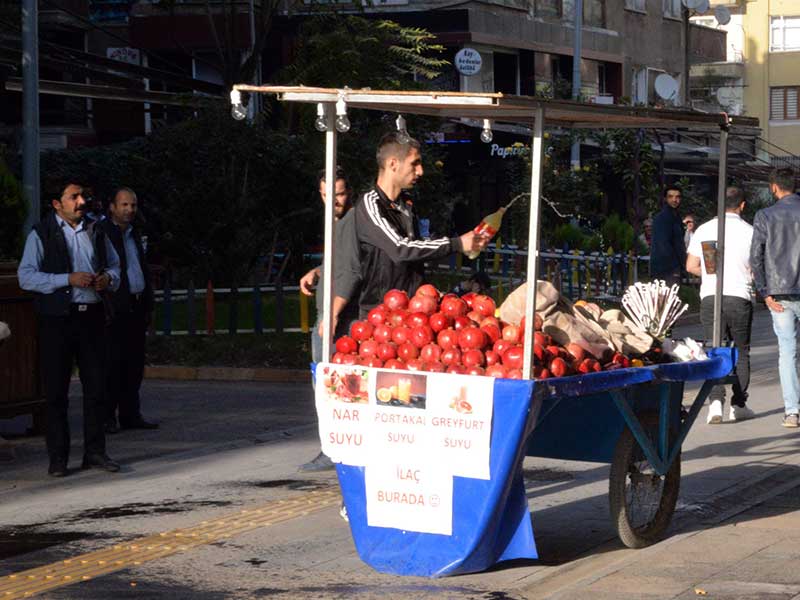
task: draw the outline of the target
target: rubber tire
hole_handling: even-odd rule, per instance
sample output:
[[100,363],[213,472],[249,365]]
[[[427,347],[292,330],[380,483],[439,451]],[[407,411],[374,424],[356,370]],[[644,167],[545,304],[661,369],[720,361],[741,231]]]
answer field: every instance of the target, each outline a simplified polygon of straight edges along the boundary
[[[632,464],[635,452],[642,454],[638,443],[629,428],[625,427],[616,445],[609,478],[609,498],[611,521],[621,540],[627,547],[636,549],[646,547],[660,540],[671,522],[679,494],[681,470],[681,456],[679,452],[665,477],[658,507],[652,519],[645,525],[635,529],[629,521],[625,490],[628,468]],[[645,418],[641,421],[646,431],[652,431],[657,425],[657,419]]]

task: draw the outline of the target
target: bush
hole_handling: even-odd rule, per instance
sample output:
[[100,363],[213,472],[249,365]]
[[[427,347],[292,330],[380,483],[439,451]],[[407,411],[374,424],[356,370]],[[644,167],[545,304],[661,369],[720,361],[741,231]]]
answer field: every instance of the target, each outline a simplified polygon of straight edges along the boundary
[[622,220],[617,214],[613,214],[606,219],[601,228],[602,234],[606,248],[611,248],[616,252],[627,252],[633,248],[634,240],[634,231],[632,226],[628,223]]
[[12,174],[2,159],[0,159],[0,259],[20,259],[23,246],[23,227],[27,212],[26,204],[21,184]]
[[570,223],[566,223],[556,227],[552,234],[551,239],[552,245],[560,250],[566,245],[571,249],[580,249],[584,241],[584,235],[580,228]]

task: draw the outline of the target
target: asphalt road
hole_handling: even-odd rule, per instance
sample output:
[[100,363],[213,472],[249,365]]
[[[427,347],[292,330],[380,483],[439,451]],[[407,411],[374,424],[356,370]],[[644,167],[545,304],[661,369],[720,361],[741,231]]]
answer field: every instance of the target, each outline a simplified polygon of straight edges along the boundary
[[[798,433],[780,428],[781,403],[777,375],[777,354],[768,314],[760,312],[754,330],[752,405],[760,416],[752,421],[708,427],[703,413],[684,444],[681,495],[669,539],[645,551],[626,550],[615,537],[608,518],[608,465],[526,458],[526,484],[540,559],[503,565],[487,573],[435,580],[395,577],[374,572],[357,557],[347,524],[338,517],[337,483],[333,474],[299,475],[296,466],[316,455],[317,445],[311,386],[299,385],[146,381],[143,398],[146,415],[162,422],[160,431],[124,432],[108,438],[109,453],[125,465],[119,475],[79,470],[61,481],[48,478],[42,437],[12,436],[16,460],[0,464],[0,576],[80,559],[86,553],[110,549],[121,570],[45,591],[46,598],[372,598],[530,598],[641,597],[648,582],[656,587],[646,593],[651,597],[679,597],[695,583],[686,579],[700,560],[670,561],[655,553],[683,543],[692,553],[711,544],[729,524],[773,502],[772,510],[783,516],[798,507],[774,499],[794,497],[799,480]],[[186,551],[166,550],[148,538],[154,558],[135,561],[113,553],[114,546],[184,527],[183,540],[214,525],[216,531]],[[751,533],[779,543],[781,536],[753,529]],[[79,398],[74,400],[71,411],[78,430]],[[682,335],[697,334],[697,325],[675,330]],[[738,528],[739,542],[725,542],[747,546],[749,538]],[[82,450],[76,444],[71,464],[78,466]],[[743,597],[739,588],[713,597]],[[686,584],[655,586],[653,578]],[[636,578],[640,572],[650,573],[644,583]],[[759,581],[759,573],[751,573],[748,582]]]

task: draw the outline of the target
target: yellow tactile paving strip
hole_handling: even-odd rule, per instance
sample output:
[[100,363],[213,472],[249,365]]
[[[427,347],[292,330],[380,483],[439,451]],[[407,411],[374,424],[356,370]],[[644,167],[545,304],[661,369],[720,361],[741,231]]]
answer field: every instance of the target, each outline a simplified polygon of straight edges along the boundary
[[238,511],[216,519],[204,521],[192,527],[164,532],[67,559],[49,565],[15,573],[0,578],[0,600],[27,598],[43,592],[88,580],[150,561],[189,550],[195,547],[211,543],[256,529],[307,515],[339,503],[341,498],[337,488],[329,490],[317,490],[287,499],[274,501],[262,506]]

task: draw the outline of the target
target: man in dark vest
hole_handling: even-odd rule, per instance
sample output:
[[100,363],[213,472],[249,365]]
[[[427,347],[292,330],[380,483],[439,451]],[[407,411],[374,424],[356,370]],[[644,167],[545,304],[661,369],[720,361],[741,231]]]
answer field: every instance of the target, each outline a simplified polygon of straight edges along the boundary
[[106,237],[94,221],[84,217],[86,203],[82,186],[70,180],[65,186],[50,195],[53,209],[35,226],[28,236],[18,271],[19,286],[35,293],[34,302],[38,318],[40,352],[47,404],[46,435],[50,476],[59,477],[67,476],[70,445],[68,417],[68,394],[73,365],[76,358],[83,390],[84,468],[96,467],[114,473],[121,467],[107,455],[103,427],[103,408],[105,360],[105,314],[101,294],[118,287],[120,279],[119,258]]
[[[138,201],[135,192],[131,188],[121,187],[114,193],[109,204],[109,217],[97,225],[104,231],[119,257],[121,266],[121,279],[119,289],[109,295],[113,315],[107,332],[108,356],[108,366],[106,378],[106,399],[105,432],[111,434],[123,429],[156,429],[158,424],[147,421],[142,417],[140,409],[140,389],[144,372],[146,331],[151,319],[154,303],[145,256],[145,250],[139,230],[134,225],[138,209]],[[117,422],[117,409],[119,414],[119,426]]]

